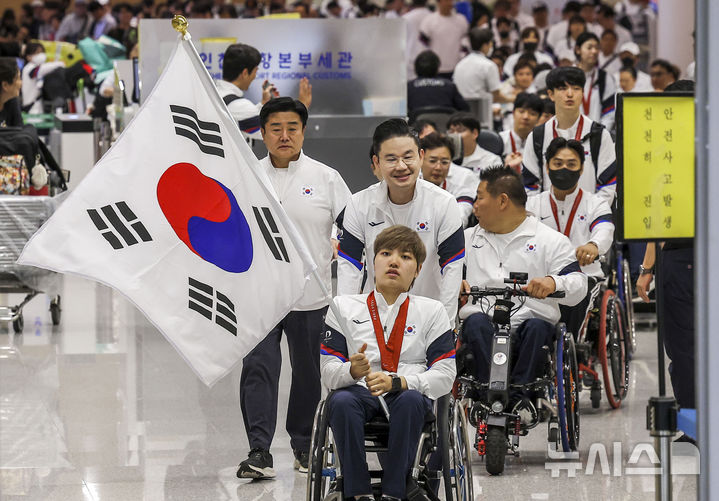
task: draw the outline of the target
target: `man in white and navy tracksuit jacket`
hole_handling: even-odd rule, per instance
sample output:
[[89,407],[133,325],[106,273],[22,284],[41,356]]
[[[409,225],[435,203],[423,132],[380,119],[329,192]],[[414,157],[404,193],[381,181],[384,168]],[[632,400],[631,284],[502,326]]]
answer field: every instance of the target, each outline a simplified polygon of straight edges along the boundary
[[388,458],[382,480],[382,500],[404,499],[408,473],[416,454],[420,434],[431,408],[431,401],[449,393],[456,376],[454,338],[445,309],[441,303],[432,299],[407,293],[423,259],[424,246],[414,230],[401,226],[392,226],[381,233],[374,243],[374,261],[378,272],[376,287],[370,293],[335,297],[335,301],[341,320],[330,310],[326,318],[325,332],[321,347],[321,371],[323,384],[334,391],[328,399],[328,415],[343,472],[345,497],[371,495],[371,490],[364,445],[364,423],[383,413],[376,395],[382,394],[389,408],[389,423]]
[[[581,144],[558,137],[550,143],[547,152],[547,166],[550,178],[553,182],[551,189],[528,199],[526,209],[538,218],[544,224],[568,237],[575,250],[575,256],[582,270],[589,278],[588,294],[577,306],[570,308],[560,306],[562,313],[562,319],[567,325],[568,330],[576,336],[586,313],[593,287],[596,283],[604,278],[603,270],[597,258],[607,253],[612,246],[615,228],[611,209],[605,200],[597,195],[580,189],[576,180],[580,175],[584,158],[584,151]],[[568,154],[576,159],[574,171],[567,170],[565,166],[557,170],[553,164],[554,157]],[[561,190],[554,182],[563,186],[564,181],[572,186]],[[557,177],[558,174],[570,174],[570,179],[566,180],[562,177]]]
[[544,156],[551,141],[558,137],[578,140],[584,147],[586,159],[579,185],[585,192],[596,193],[611,206],[616,192],[616,157],[614,143],[608,130],[582,113],[580,109],[586,77],[583,71],[575,67],[554,68],[547,77],[548,92],[555,103],[556,115],[544,124],[534,128],[527,138],[522,161],[522,171],[523,181],[528,194],[532,195],[549,190],[551,185],[544,160]]
[[[428,251],[428,257],[413,288],[414,294],[439,300],[445,307],[453,325],[457,309],[457,294],[460,288],[464,253],[463,229],[457,202],[452,194],[426,181],[417,179],[414,198],[402,207],[389,201],[387,182],[383,181],[353,195],[343,214],[339,249],[337,295],[352,294],[371,290],[374,282],[374,267],[371,260],[362,261],[363,252],[372,257],[374,239],[384,228],[396,224],[401,224],[417,231]],[[365,283],[362,289],[363,270],[366,266],[367,275]]]

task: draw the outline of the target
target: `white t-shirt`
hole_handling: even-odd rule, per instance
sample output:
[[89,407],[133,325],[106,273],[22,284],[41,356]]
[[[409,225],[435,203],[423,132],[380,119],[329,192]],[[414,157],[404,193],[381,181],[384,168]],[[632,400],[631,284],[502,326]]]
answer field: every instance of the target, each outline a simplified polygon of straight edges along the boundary
[[453,80],[459,92],[465,99],[488,98],[492,98],[492,93],[500,88],[499,70],[496,64],[480,52],[473,52],[466,56],[456,65],[453,76]]
[[546,39],[546,43],[553,49],[555,54],[558,54],[558,49],[557,45],[561,39],[567,38],[568,26],[568,20],[561,20],[555,24],[550,27],[547,33]]
[[435,52],[439,56],[441,64],[440,63],[439,73],[448,73],[453,71],[455,67],[462,57],[463,52],[462,45],[467,46],[467,33],[469,28],[469,24],[466,18],[462,15],[454,12],[449,16],[443,16],[436,11],[423,19],[420,25],[420,32],[429,39],[429,43],[428,48]]
[[407,31],[407,44],[406,49],[407,71],[407,79],[411,80],[417,77],[414,69],[414,62],[417,56],[426,48],[421,42],[419,38],[420,34],[420,26],[422,22],[431,12],[428,8],[423,7],[412,9],[401,17],[406,21]]
[[[259,162],[267,173],[281,203],[292,222],[303,237],[312,256],[318,266],[318,271],[328,291],[331,291],[331,263],[333,252],[331,241],[333,224],[351,197],[351,193],[341,176],[337,171],[301,153],[297,161],[291,162],[287,169],[278,169],[273,166],[268,155]],[[307,285],[302,299],[295,305],[294,310],[299,311],[316,310],[328,304],[317,282],[311,279]]]

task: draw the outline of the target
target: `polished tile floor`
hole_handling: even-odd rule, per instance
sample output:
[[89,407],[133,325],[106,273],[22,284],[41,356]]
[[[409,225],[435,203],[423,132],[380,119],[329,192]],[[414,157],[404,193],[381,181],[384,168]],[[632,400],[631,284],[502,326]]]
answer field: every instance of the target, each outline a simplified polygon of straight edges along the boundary
[[[287,416],[283,403],[273,450],[277,480],[252,482],[235,478],[236,464],[247,456],[247,443],[238,404],[238,370],[210,389],[205,388],[161,335],[124,298],[102,285],[66,276],[63,286],[63,317],[60,327],[52,327],[47,309],[50,301],[44,296],[37,297],[25,308],[25,333],[15,336],[6,324],[0,325],[0,500],[65,500],[126,501],[143,500],[270,500],[303,499],[306,477],[292,470],[292,455],[283,425]],[[578,461],[547,460],[545,428],[536,428],[521,444],[521,457],[508,459],[505,475],[489,478],[476,454],[473,464],[476,500],[528,500],[576,499],[654,500],[655,476],[631,468],[651,466],[646,450],[637,463],[634,457],[643,450],[635,445],[652,442],[645,429],[645,407],[648,397],[657,393],[655,332],[641,331],[639,337],[639,351],[633,363],[630,396],[621,409],[611,411],[604,400],[599,410],[591,410],[588,392],[582,393],[581,452]],[[678,474],[673,477],[675,500],[696,499],[696,475]],[[675,471],[689,471],[693,464],[691,458],[675,462]],[[18,295],[0,296],[0,305],[19,302]],[[573,469],[575,477],[568,477],[567,465]],[[284,371],[282,377],[287,389],[288,373]]]

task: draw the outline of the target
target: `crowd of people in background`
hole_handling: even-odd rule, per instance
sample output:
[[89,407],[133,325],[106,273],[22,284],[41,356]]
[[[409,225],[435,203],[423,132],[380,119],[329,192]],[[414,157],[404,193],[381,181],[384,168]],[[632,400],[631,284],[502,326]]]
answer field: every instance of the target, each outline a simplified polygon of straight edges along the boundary
[[[205,19],[251,18],[280,13],[295,13],[302,18],[357,18],[376,17],[405,19],[407,28],[408,113],[429,103],[461,111],[469,110],[465,100],[490,96],[494,105],[494,127],[497,132],[511,129],[515,97],[522,93],[534,93],[545,99],[546,109],[552,108],[546,97],[544,79],[548,71],[555,66],[578,66],[585,71],[588,79],[583,112],[611,129],[613,125],[613,102],[617,92],[659,91],[680,78],[682,71],[669,61],[650,58],[650,34],[655,23],[655,13],[648,0],[620,0],[612,6],[595,1],[567,1],[562,9],[562,20],[549,24],[549,7],[541,0],[522,6],[520,0],[468,1],[388,0],[380,7],[381,0],[290,0],[247,0],[233,3],[226,0],[143,0],[133,3],[104,0],[33,0],[17,9],[5,9],[0,20],[0,56],[16,58],[21,72],[25,64],[46,73],[44,50],[36,41],[78,42],[83,39],[107,37],[125,46],[127,57],[136,57],[139,19],[170,18],[177,14]],[[38,79],[37,72],[23,72],[23,89],[32,89],[32,79]],[[693,79],[693,63],[685,72],[687,78]],[[26,98],[23,105],[33,105]]]

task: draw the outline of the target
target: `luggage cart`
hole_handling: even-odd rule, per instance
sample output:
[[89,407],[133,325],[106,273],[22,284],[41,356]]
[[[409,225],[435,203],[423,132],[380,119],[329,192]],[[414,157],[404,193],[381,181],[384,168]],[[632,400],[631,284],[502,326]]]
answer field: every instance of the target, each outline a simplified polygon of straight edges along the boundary
[[[55,206],[50,197],[0,195],[0,294],[27,294],[22,302],[14,306],[0,306],[0,321],[12,323],[14,332],[21,335],[24,327],[23,307],[43,290],[55,273],[33,267],[18,265],[16,261],[25,245],[30,238],[52,214]],[[51,298],[50,309],[52,324],[59,325],[61,317],[60,295]]]

